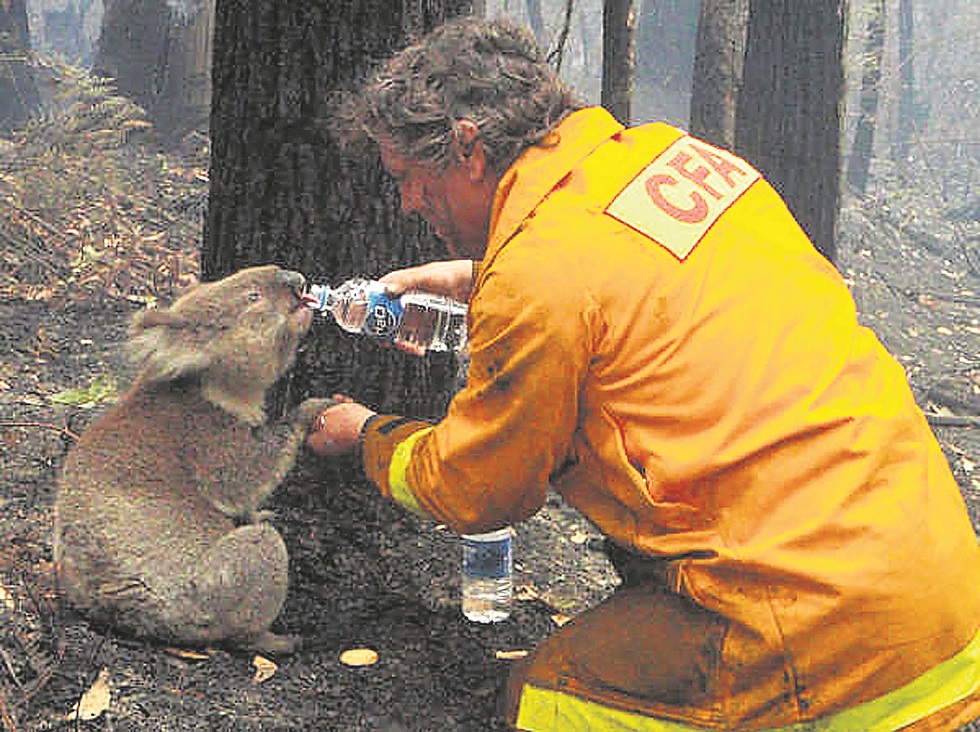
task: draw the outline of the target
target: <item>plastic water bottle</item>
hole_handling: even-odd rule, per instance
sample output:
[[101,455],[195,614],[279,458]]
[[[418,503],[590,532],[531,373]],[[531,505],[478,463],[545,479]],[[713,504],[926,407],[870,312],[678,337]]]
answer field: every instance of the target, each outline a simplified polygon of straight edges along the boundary
[[405,346],[420,353],[428,351],[442,351],[459,352],[465,349],[467,341],[466,318],[467,308],[465,304],[445,297],[423,292],[410,292],[397,297],[390,296],[382,283],[356,277],[345,282],[335,289],[322,285],[312,285],[304,296],[307,306],[324,313],[330,313],[341,328],[349,332],[363,334],[376,339]]
[[481,623],[493,623],[503,621],[509,617],[513,591],[512,576],[512,550],[513,532],[510,526],[496,531],[474,535],[462,535],[462,565],[461,578],[462,612],[468,620]]

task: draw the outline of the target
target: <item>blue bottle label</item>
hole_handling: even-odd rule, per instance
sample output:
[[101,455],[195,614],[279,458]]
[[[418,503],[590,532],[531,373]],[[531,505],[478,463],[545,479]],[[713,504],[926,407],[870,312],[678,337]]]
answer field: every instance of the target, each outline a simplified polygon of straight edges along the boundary
[[499,579],[507,576],[511,573],[512,557],[511,536],[491,541],[475,541],[464,537],[462,541],[463,553],[463,572],[471,578],[490,579]]
[[404,308],[400,300],[396,298],[391,298],[382,290],[372,290],[368,290],[367,315],[363,329],[365,334],[380,340],[393,341],[404,314]]

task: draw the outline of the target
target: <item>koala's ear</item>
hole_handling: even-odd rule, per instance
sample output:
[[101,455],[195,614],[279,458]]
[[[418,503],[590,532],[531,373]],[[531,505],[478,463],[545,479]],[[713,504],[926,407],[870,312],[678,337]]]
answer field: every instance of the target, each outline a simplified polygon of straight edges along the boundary
[[168,310],[138,312],[131,322],[131,336],[128,347],[131,359],[140,369],[143,382],[158,383],[172,381],[198,374],[207,369],[211,362],[211,357],[203,347],[204,343],[197,343],[191,334],[185,328],[185,321],[181,316]]

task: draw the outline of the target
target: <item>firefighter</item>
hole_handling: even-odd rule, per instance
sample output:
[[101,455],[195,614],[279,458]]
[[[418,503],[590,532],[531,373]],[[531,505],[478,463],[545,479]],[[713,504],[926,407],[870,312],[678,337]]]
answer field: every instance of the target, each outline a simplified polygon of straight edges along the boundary
[[554,489],[607,536],[623,582],[608,600],[558,630],[512,672],[503,707],[509,725],[525,730],[953,730],[980,715],[980,549],[957,485],[900,367],[858,318],[847,285],[804,234],[772,187],[746,161],[662,123],[626,129],[601,108],[583,107],[544,62],[529,35],[511,24],[468,19],[448,23],[391,59],[337,116],[348,137],[372,141],[398,185],[404,210],[421,215],[445,241],[455,259],[391,273],[383,278],[393,292],[421,288],[469,301],[469,379],[437,425],[375,411],[350,400],[324,411],[308,444],[323,456],[358,450],[366,474],[388,498],[465,534],[489,531],[529,518]]

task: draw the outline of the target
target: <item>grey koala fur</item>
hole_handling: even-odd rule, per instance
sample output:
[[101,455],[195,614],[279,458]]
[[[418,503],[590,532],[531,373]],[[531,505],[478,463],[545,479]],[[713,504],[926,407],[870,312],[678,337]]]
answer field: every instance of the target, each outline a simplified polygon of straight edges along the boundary
[[268,629],[281,610],[287,594],[288,558],[284,541],[258,508],[289,471],[316,415],[334,400],[310,398],[281,420],[267,424],[263,410],[264,393],[292,365],[300,340],[309,328],[313,314],[300,300],[303,276],[271,265],[247,269],[215,282],[198,285],[165,310],[140,312],[133,320],[130,346],[141,371],[129,392],[86,430],[66,460],[55,503],[54,556],[61,588],[69,602],[92,619],[129,633],[187,646],[222,644],[269,652],[289,652],[297,640],[272,634]]

